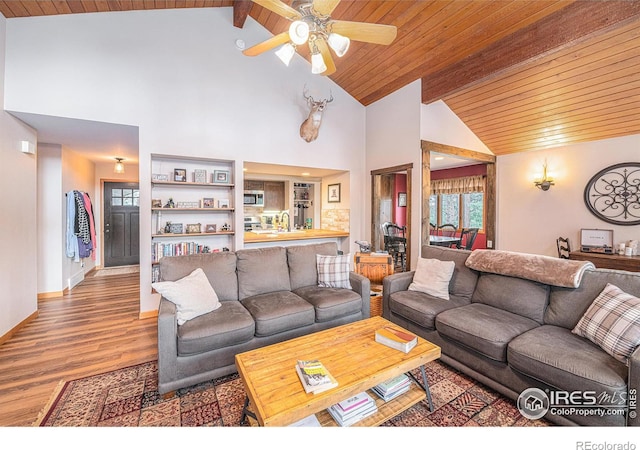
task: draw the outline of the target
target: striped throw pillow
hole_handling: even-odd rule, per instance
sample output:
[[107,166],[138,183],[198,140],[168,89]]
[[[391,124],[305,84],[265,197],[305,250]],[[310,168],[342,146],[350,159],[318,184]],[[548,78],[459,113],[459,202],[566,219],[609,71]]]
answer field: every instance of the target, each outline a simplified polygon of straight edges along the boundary
[[640,344],[640,299],[625,292],[616,286],[609,283],[589,307],[572,332],[588,339],[599,346],[610,355],[628,365],[628,358]]
[[327,287],[351,289],[351,285],[349,280],[350,266],[350,254],[345,255],[332,256],[322,255],[316,255],[317,268],[318,274],[318,287]]

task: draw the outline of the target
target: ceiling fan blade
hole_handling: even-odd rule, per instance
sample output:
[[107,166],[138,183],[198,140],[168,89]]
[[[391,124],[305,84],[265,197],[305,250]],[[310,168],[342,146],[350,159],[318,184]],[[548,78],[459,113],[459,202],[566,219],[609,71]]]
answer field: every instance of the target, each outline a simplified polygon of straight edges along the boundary
[[340,2],[342,0],[313,0],[313,9],[321,15],[325,16],[329,16],[334,10]]
[[316,40],[316,44],[318,49],[322,55],[327,69],[320,75],[327,76],[332,74],[336,71],[336,67],[328,45],[325,39],[321,38]]
[[244,50],[243,54],[247,56],[256,56],[264,52],[289,42],[290,39],[288,30],[264,41],[251,47]]
[[329,32],[334,32],[347,37],[352,40],[370,43],[386,45],[390,44],[397,37],[397,28],[392,25],[377,24],[361,22],[342,21],[337,20],[328,22],[327,28]]
[[300,13],[286,4],[279,0],[251,0],[255,3],[281,16],[293,21],[298,20],[302,17]]

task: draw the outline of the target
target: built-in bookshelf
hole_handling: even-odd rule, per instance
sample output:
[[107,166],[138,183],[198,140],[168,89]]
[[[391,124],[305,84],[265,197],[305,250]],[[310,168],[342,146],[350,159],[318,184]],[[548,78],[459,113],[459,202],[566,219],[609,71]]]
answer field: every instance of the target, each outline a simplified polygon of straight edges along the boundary
[[226,160],[180,157],[161,155],[151,155],[151,195],[152,231],[151,238],[152,266],[152,282],[159,279],[158,263],[162,257],[233,250],[235,229],[234,181],[234,162]]

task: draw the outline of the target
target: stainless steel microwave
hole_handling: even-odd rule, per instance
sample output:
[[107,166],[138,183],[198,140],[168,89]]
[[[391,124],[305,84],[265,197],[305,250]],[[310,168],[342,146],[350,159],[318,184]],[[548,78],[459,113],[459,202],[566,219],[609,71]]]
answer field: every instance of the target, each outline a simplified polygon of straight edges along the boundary
[[259,206],[264,206],[264,191],[246,190],[244,192],[244,205]]

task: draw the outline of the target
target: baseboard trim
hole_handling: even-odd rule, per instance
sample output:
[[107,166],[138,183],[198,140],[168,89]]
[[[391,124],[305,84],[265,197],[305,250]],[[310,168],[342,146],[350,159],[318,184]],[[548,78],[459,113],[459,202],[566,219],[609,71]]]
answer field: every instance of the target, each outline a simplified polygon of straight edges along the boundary
[[64,295],[64,291],[51,291],[53,292],[48,292],[38,293],[37,295],[37,299],[40,300],[48,299],[58,297],[60,297]]
[[29,316],[14,327],[10,330],[4,335],[0,337],[0,346],[7,341],[16,334],[16,333],[30,322],[37,318],[39,314],[39,310],[37,310]]
[[139,312],[139,319],[143,319],[154,318],[158,317],[158,310],[153,310],[149,311]]

